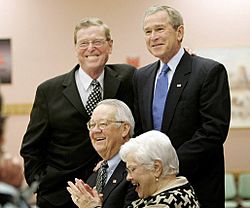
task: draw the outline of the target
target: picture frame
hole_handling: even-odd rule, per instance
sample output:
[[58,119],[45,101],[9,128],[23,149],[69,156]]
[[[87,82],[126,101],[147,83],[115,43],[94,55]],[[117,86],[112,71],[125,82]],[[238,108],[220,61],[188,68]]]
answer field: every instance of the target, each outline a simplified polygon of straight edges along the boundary
[[11,47],[11,39],[0,39],[0,84],[12,83],[11,82]]

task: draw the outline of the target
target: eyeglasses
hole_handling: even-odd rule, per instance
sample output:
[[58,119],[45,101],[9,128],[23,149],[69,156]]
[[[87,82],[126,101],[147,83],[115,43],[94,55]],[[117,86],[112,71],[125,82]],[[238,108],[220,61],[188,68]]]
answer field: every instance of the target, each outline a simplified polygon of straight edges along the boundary
[[91,43],[93,47],[99,48],[103,46],[106,41],[109,41],[107,40],[100,39],[96,39],[91,41],[87,40],[84,40],[79,42],[78,44],[79,48],[83,49],[87,49],[89,47],[90,43]]
[[120,124],[124,123],[124,121],[120,121],[108,120],[103,120],[98,122],[92,121],[90,120],[87,124],[88,131],[89,129],[90,131],[94,129],[96,126],[100,129],[103,130],[107,128],[111,123],[120,123]]

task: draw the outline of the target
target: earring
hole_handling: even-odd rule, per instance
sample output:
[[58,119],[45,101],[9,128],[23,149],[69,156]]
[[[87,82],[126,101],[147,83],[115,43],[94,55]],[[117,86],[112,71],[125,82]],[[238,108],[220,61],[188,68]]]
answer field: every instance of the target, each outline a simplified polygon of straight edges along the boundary
[[157,177],[155,179],[157,183],[159,180],[159,178]]

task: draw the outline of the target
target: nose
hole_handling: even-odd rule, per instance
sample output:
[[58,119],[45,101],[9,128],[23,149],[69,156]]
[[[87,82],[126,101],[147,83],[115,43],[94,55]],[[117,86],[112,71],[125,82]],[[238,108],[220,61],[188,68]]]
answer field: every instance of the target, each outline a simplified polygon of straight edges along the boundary
[[96,132],[101,132],[102,131],[99,127],[98,125],[94,125],[96,126],[92,129],[90,130],[95,133]]
[[92,42],[89,42],[88,44],[88,48],[93,48],[93,46],[94,46]]
[[127,181],[131,181],[132,179],[131,174],[129,173],[127,173],[126,179]]
[[156,40],[158,37],[158,33],[157,32],[153,30],[150,36],[151,41],[152,40]]
[[96,125],[92,128],[91,127],[90,133],[93,133],[99,132],[103,131],[100,129],[98,124],[94,124]]

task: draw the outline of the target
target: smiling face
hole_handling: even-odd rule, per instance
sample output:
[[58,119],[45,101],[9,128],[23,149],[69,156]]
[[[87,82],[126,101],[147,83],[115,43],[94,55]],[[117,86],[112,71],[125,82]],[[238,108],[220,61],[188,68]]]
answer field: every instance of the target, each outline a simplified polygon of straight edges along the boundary
[[[76,34],[76,41],[75,48],[78,59],[81,66],[86,73],[91,74],[93,71],[98,72],[102,72],[103,69],[109,57],[109,54],[111,54],[113,41],[111,40],[107,40],[107,38],[105,34],[105,31],[103,26],[88,26],[90,27],[83,28],[79,30]],[[86,42],[89,43],[88,47],[83,46]],[[93,42],[95,43],[96,41],[97,45],[93,44]]]
[[[116,116],[115,118],[116,110],[114,107],[109,105],[101,104],[95,108],[91,117],[91,121],[90,122],[96,123],[95,127],[90,130],[90,136],[92,144],[95,149],[101,157],[105,160],[111,159],[114,156],[119,152],[121,145],[128,141],[129,135],[130,126],[126,123],[121,123],[109,122],[112,121],[116,121]],[[100,129],[98,125],[101,124],[102,127],[104,122],[105,123],[107,124],[105,128],[104,129]]]
[[135,190],[140,198],[145,198],[151,196],[158,190],[158,186],[155,179],[155,171],[153,170],[147,169],[142,165],[137,163],[134,158],[131,154],[128,154],[126,158],[126,165],[128,173],[127,178],[136,188]]
[[159,11],[157,12],[146,17],[145,16],[144,23],[144,27],[145,39],[147,47],[150,53],[156,57],[160,59],[165,63],[167,63],[178,51],[181,46],[181,42],[183,38],[184,30],[183,25],[180,26],[175,30],[169,22],[169,18],[168,14],[164,11]]

